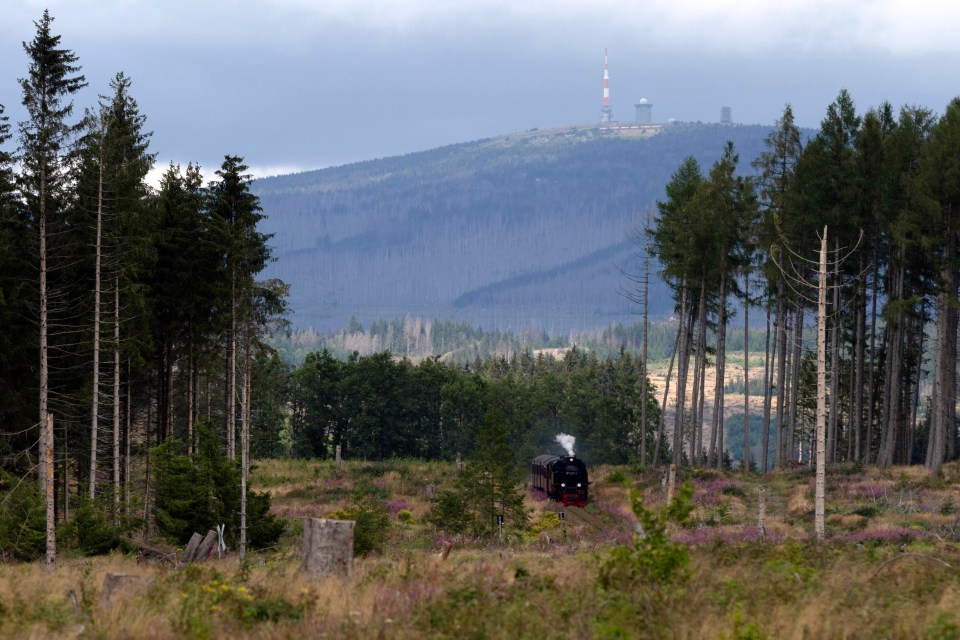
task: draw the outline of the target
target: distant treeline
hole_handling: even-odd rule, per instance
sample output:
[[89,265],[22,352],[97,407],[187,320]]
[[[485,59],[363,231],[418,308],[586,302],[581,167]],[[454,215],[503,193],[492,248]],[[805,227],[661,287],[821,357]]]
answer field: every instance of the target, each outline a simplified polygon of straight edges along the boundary
[[562,452],[554,437],[561,432],[577,437],[576,453],[592,463],[640,462],[642,447],[647,446],[642,459],[649,463],[656,452],[666,460],[667,450],[656,446],[655,436],[660,414],[652,385],[646,385],[646,414],[643,408],[642,362],[627,352],[616,358],[602,358],[573,347],[561,358],[522,352],[512,357],[491,357],[468,366],[443,363],[430,357],[415,365],[385,352],[339,360],[327,351],[309,354],[301,367],[289,375],[291,415],[284,434],[273,434],[277,451],[287,442],[294,456],[328,458],[340,444],[344,457],[378,459],[405,457],[453,460],[458,454],[465,457],[484,444],[475,440],[484,416],[493,409],[505,419],[511,444],[521,460],[543,452]]

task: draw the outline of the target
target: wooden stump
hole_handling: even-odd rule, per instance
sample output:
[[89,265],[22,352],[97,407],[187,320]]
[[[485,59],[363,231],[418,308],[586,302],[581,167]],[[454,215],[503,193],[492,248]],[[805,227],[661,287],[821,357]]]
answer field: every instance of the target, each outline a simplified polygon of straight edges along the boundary
[[301,571],[319,574],[332,573],[352,577],[353,559],[353,545],[355,522],[314,518],[304,518],[301,564]]
[[453,542],[448,541],[443,544],[442,549],[438,556],[438,560],[444,561],[447,559],[453,546]]
[[667,500],[667,504],[670,505],[675,494],[676,476],[676,464],[671,464],[669,468]]
[[127,599],[144,594],[147,589],[155,580],[154,576],[109,573],[105,575],[100,600],[100,607],[108,607],[113,603],[122,599]]
[[433,498],[435,495],[436,488],[435,484],[430,484],[426,485],[426,493],[429,498]]

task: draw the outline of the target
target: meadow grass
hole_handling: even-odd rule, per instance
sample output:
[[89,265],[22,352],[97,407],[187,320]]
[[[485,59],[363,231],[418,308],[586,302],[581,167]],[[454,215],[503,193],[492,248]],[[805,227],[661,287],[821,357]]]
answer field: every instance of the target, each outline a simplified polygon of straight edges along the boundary
[[[253,485],[274,495],[274,511],[289,518],[291,527],[276,549],[179,568],[117,553],[95,558],[61,557],[55,572],[49,574],[41,563],[0,564],[0,637],[187,638],[606,638],[960,638],[960,474],[954,463],[935,476],[913,469],[832,470],[828,479],[826,543],[813,540],[813,480],[808,473],[775,473],[762,477],[710,471],[687,474],[693,484],[693,513],[686,525],[671,525],[671,539],[683,544],[692,558],[682,579],[670,584],[628,583],[600,586],[598,571],[614,544],[630,544],[636,519],[629,507],[630,489],[639,491],[650,510],[663,504],[658,471],[604,466],[592,470],[591,504],[560,523],[556,504],[528,493],[525,498],[530,524],[522,537],[501,544],[496,540],[454,536],[455,548],[446,561],[438,560],[439,546],[448,539],[424,524],[431,503],[425,487],[449,488],[457,480],[454,465],[403,460],[383,463],[349,461],[339,472],[331,462],[258,460]],[[391,525],[382,549],[355,559],[353,578],[313,577],[299,572],[299,525],[301,516],[323,516],[350,503],[353,490],[374,487],[387,503]],[[101,588],[108,572],[153,576],[154,582],[144,593],[101,605]],[[758,484],[769,487],[765,537],[759,536],[756,520]]]

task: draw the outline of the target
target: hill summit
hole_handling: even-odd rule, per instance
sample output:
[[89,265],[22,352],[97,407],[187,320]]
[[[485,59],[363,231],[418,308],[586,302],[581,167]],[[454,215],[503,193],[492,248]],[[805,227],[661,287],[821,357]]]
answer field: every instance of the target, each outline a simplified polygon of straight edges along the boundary
[[[266,274],[290,282],[294,325],[325,330],[341,328],[354,316],[364,322],[412,315],[429,318],[455,319],[490,328],[538,327],[552,333],[635,320],[638,309],[620,293],[629,284],[620,271],[641,272],[640,249],[631,239],[656,212],[655,200],[664,198],[664,186],[685,156],[694,156],[706,173],[730,139],[740,155],[740,171],[750,172],[750,161],[761,152],[770,127],[703,124],[674,124],[646,129],[589,126],[530,131],[321,170],[257,180],[253,186],[267,216],[262,230],[273,235],[276,259]],[[651,287],[651,314],[669,315],[673,305],[663,284],[656,280]]]

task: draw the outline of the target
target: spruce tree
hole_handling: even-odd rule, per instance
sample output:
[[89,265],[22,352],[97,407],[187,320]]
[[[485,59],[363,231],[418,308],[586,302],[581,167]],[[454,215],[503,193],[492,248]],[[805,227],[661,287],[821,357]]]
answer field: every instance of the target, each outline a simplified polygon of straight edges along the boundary
[[[52,18],[46,9],[39,22],[35,22],[36,34],[32,42],[22,44],[29,59],[28,76],[19,80],[28,119],[19,125],[22,154],[21,192],[24,197],[28,219],[37,240],[38,306],[39,332],[39,415],[38,426],[42,433],[48,419],[49,408],[48,311],[48,249],[53,233],[53,223],[64,194],[69,166],[66,157],[69,146],[82,125],[69,123],[73,108],[71,96],[87,85],[84,76],[78,74],[77,57],[71,50],[60,48],[60,36],[51,33]],[[53,567],[56,555],[55,535],[52,529],[52,514],[48,512],[47,565]],[[41,437],[41,468],[47,468],[47,440]],[[46,494],[50,495],[52,488],[46,486],[53,478],[43,480]]]

